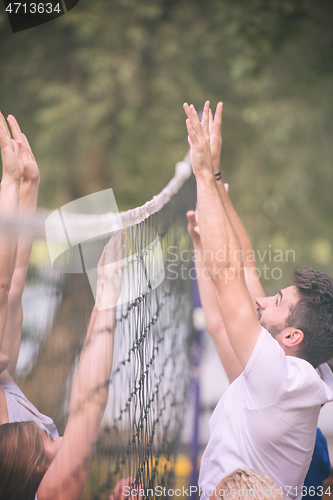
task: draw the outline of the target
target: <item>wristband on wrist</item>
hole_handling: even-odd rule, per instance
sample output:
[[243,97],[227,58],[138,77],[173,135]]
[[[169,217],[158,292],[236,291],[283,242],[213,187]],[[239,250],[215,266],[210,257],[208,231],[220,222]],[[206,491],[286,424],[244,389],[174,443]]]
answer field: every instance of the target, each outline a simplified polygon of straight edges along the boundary
[[216,180],[220,180],[222,179],[222,175],[220,170],[219,172],[214,174],[215,180],[218,181]]

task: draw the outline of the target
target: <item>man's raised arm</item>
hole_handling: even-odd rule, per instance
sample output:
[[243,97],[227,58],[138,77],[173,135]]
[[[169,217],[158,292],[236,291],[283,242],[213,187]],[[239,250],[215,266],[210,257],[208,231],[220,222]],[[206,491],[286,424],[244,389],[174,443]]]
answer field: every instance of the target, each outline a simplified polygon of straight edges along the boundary
[[243,257],[245,281],[250,293],[254,307],[257,307],[255,302],[256,298],[266,296],[258,276],[254,254],[251,242],[230,200],[228,191],[225,188],[220,169],[220,160],[222,145],[221,127],[222,125],[222,112],[223,106],[220,102],[217,106],[214,118],[210,109],[209,112],[209,123],[210,143],[212,166],[213,172],[220,195],[224,196],[225,204],[225,209],[238,239],[242,252]]
[[185,103],[184,108],[188,118],[186,122],[191,150],[191,163],[197,183],[198,209],[198,216],[201,240],[205,254],[206,265],[216,288],[217,298],[229,339],[235,353],[244,369],[251,355],[260,334],[261,327],[254,310],[250,294],[245,283],[243,261],[241,247],[235,231],[230,221],[225,207],[228,203],[228,197],[224,188],[220,194],[216,187],[214,176],[212,171],[209,132],[209,101],[205,103],[201,124],[193,104],[189,106]]
[[204,312],[206,321],[206,327],[214,343],[221,362],[223,366],[229,381],[231,383],[240,375],[243,369],[231,346],[224,324],[217,300],[214,286],[205,265],[204,256],[197,221],[197,214],[193,211],[187,212],[188,224],[188,231],[192,239],[194,248],[194,261],[202,308]]

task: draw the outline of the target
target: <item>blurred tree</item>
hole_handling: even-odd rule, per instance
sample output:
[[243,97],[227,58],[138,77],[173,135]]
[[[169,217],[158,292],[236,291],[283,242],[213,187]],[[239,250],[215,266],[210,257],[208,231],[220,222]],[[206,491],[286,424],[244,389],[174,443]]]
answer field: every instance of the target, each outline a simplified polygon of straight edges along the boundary
[[43,26],[13,35],[3,14],[1,20],[2,95],[7,97],[1,108],[17,113],[35,136],[35,147],[44,169],[42,178],[41,203],[48,206],[59,204],[112,184],[116,190],[120,205],[127,208],[143,203],[164,186],[171,175],[174,163],[186,152],[183,116],[179,106],[190,97],[198,106],[208,97],[215,102],[222,96],[226,102],[239,106],[257,96],[261,86],[256,83],[249,94],[243,91],[241,100],[235,84],[246,81],[249,85],[287,41],[297,35],[303,20],[311,16],[309,1],[297,0],[241,2],[189,0],[181,2],[174,0],[148,0],[141,2],[119,0],[88,2],[82,1],[70,14]]
[[[187,99],[200,107],[208,97],[214,106],[219,99],[224,99],[224,130],[223,171],[230,184],[230,193],[257,248],[270,259],[268,249],[294,250],[297,265],[309,264],[332,273],[332,223],[333,199],[331,195],[332,177],[332,30],[333,4],[328,0],[237,0],[142,0],[97,0],[92,3],[82,0],[78,6],[65,16],[43,26],[13,35],[3,10],[0,14],[1,109],[16,115],[31,139],[42,171],[40,204],[51,208],[106,187],[113,187],[120,209],[126,209],[142,204],[162,189],[173,174],[174,164],[184,156],[187,148],[182,103]],[[268,288],[287,284],[289,270],[295,265],[291,252],[287,263],[285,254],[269,264],[283,267],[283,278],[266,280]]]
[[[40,206],[54,208],[81,196],[109,187],[113,188],[121,211],[144,203],[161,190],[172,176],[175,163],[185,156],[187,149],[185,119],[181,106],[184,101],[189,101],[200,107],[207,98],[215,105],[220,99],[224,100],[224,118],[222,171],[230,186],[230,194],[258,251],[256,258],[266,291],[271,293],[288,284],[291,268],[309,265],[333,275],[333,179],[332,158],[333,104],[332,93],[333,3],[328,0],[155,0],[82,0],[69,14],[43,26],[13,35],[1,3],[0,18],[0,110],[16,115],[30,139],[41,169]],[[52,353],[49,339],[71,335],[71,319],[61,321],[62,310],[69,305],[64,300],[44,349]],[[39,359],[36,371],[26,383],[28,392],[38,377],[53,377],[50,369]],[[60,385],[56,389],[58,404],[61,399]],[[78,338],[73,336],[68,340],[70,347]]]

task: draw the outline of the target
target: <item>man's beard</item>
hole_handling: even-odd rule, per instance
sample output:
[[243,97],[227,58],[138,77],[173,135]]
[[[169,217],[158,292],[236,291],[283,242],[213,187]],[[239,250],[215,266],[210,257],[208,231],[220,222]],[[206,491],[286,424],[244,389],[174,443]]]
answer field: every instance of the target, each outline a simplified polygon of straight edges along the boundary
[[264,327],[271,335],[274,339],[285,327],[285,325],[279,324],[269,325],[266,321],[262,319],[262,316],[260,308],[257,308],[257,316],[262,327]]

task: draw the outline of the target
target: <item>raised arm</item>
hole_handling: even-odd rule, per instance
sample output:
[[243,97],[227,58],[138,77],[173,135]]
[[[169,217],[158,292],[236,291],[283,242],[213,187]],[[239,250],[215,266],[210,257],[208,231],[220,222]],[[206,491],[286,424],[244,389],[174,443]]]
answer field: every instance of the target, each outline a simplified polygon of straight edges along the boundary
[[[19,203],[19,185],[22,174],[22,170],[18,156],[19,145],[16,141],[12,139],[5,120],[0,112],[0,143],[2,162],[2,176],[0,194],[0,212],[2,217],[11,217],[17,215]],[[7,313],[8,297],[16,259],[17,245],[17,235],[13,231],[11,234],[3,233],[0,239],[0,351],[2,348],[3,338],[7,317]],[[8,363],[8,359],[1,351],[0,353],[0,373],[4,370]]]
[[[197,182],[198,204],[198,216],[201,240],[205,253],[205,261],[211,277],[216,288],[217,298],[228,336],[232,347],[243,368],[245,367],[251,355],[260,334],[261,327],[254,310],[250,294],[245,283],[242,253],[240,244],[225,207],[228,206],[227,193],[223,188],[221,193],[217,190],[212,170],[209,134],[209,102],[205,102],[201,124],[193,104],[189,106],[185,103],[184,108],[188,117],[186,121],[191,151],[191,163]],[[224,251],[225,259],[220,257]]]
[[[7,318],[2,347],[2,352],[9,357],[9,363],[7,369],[10,378],[5,373],[2,378],[10,379],[14,375],[20,347],[21,339],[23,315],[21,300],[25,284],[33,238],[27,234],[24,235],[19,235],[17,249],[16,262],[9,293]],[[8,119],[14,139],[20,143],[20,158],[24,169],[19,191],[19,213],[26,215],[34,215],[36,210],[37,205],[38,189],[40,178],[39,170],[35,159],[26,136],[22,133],[16,120],[13,116],[9,116]]]
[[112,364],[116,307],[103,308],[116,303],[120,295],[122,276],[120,262],[123,256],[123,235],[120,231],[107,245],[100,261],[97,295],[97,304],[100,309],[94,308],[87,336],[74,381],[71,399],[69,416],[64,435],[57,453],[41,482],[37,492],[38,500],[76,500],[80,498],[89,473],[90,464],[98,435],[108,397],[110,376]]
[[243,225],[236,212],[232,204],[220,173],[220,160],[222,145],[222,138],[221,133],[223,104],[219,103],[217,106],[214,119],[210,108],[209,113],[209,125],[210,143],[212,167],[217,187],[224,202],[225,208],[238,240],[243,255],[244,271],[245,281],[250,293],[254,307],[257,307],[255,302],[256,298],[266,296],[259,279],[256,267],[252,245]]
[[194,259],[201,302],[204,312],[206,320],[206,327],[214,342],[218,354],[226,373],[230,383],[242,373],[242,367],[230,343],[216,297],[215,288],[205,264],[204,257],[197,220],[197,214],[193,211],[187,212],[188,224],[188,231],[192,239],[194,248]]

